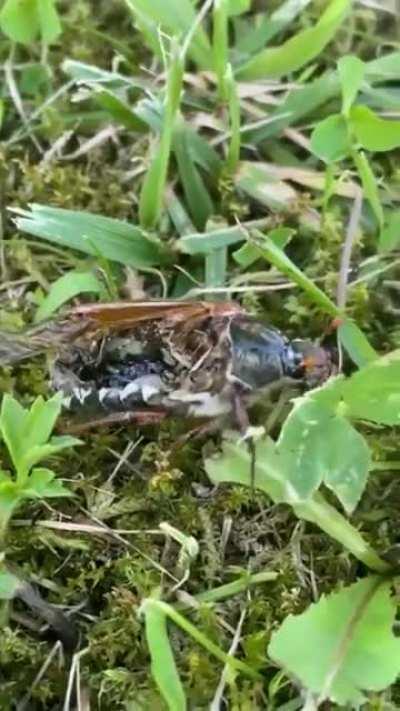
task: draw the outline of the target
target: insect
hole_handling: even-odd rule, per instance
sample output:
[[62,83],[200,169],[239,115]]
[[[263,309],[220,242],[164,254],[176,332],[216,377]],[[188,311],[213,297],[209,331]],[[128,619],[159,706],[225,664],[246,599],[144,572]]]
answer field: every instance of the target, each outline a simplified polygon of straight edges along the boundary
[[289,340],[278,331],[251,317],[236,303],[190,301],[144,301],[83,305],[72,309],[66,316],[37,329],[24,339],[3,338],[0,347],[0,364],[25,359],[42,351],[52,352],[49,369],[52,389],[63,394],[66,411],[80,430],[104,424],[135,422],[141,424],[160,421],[170,414],[175,416],[213,419],[231,414],[235,424],[244,435],[248,427],[247,405],[267,387],[287,377],[302,382],[308,387],[320,384],[333,372],[330,351],[305,340]]

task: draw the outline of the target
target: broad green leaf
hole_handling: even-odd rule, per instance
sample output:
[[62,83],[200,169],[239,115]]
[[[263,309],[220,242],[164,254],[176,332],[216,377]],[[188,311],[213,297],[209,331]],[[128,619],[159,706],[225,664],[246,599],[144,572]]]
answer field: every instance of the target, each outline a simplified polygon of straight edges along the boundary
[[183,130],[177,129],[174,134],[173,141],[173,149],[177,161],[179,176],[184,190],[185,200],[190,212],[190,215],[197,229],[202,230],[214,210],[212,201],[208,191],[197,168],[194,163],[190,148],[187,131],[183,128]]
[[16,222],[18,229],[56,244],[68,247],[96,257],[100,254],[107,259],[140,269],[167,263],[171,260],[171,255],[158,239],[151,238],[140,228],[123,221],[85,212],[61,209],[32,204],[29,210],[13,209],[18,215]]
[[61,482],[55,478],[55,473],[49,469],[43,468],[34,468],[27,481],[23,489],[22,494],[28,498],[44,498],[67,497],[72,496],[72,492],[67,489]]
[[[181,37],[190,31],[194,23],[196,15],[195,4],[189,0],[153,0],[124,0],[136,19],[140,29],[146,28],[145,39],[151,43],[153,49],[159,48],[159,35],[160,29],[170,37]],[[196,29],[189,50],[189,55],[203,68],[210,67],[211,50],[207,35],[201,26]]]
[[289,258],[269,237],[258,232],[251,237],[250,241],[254,246],[258,248],[260,255],[267,261],[271,263],[280,271],[288,277],[308,294],[308,295],[321,309],[334,316],[338,315],[338,310],[336,306],[323,291],[310,280]]
[[284,424],[277,445],[277,452],[281,459],[282,475],[291,485],[301,499],[309,499],[323,482],[331,489],[341,502],[347,513],[351,513],[357,505],[365,486],[370,465],[370,455],[368,447],[364,439],[344,418],[334,414],[329,408],[308,396],[298,399]]
[[351,55],[347,55],[338,60],[338,71],[341,83],[342,91],[342,113],[347,116],[351,107],[354,102],[361,87],[363,81],[365,70],[365,64],[357,56]]
[[35,445],[25,452],[21,462],[25,472],[27,472],[34,466],[40,462],[56,454],[65,449],[82,444],[81,441],[75,438],[67,436],[60,437],[52,437],[49,442],[42,445]]
[[378,355],[372,347],[364,334],[354,321],[346,318],[340,325],[338,329],[338,335],[343,346],[352,360],[359,368],[376,359]]
[[344,19],[351,4],[351,0],[331,0],[330,4],[314,26],[302,31],[277,47],[265,49],[239,68],[237,76],[241,79],[277,78],[299,69],[316,57],[333,38]]
[[400,211],[393,211],[388,214],[387,222],[381,232],[379,239],[379,251],[384,253],[400,247]]
[[366,106],[357,105],[352,108],[349,115],[350,124],[351,128],[361,147],[367,150],[376,152],[389,151],[399,147],[400,145],[400,120],[392,120],[380,118],[370,109]]
[[41,445],[47,443],[62,409],[62,396],[56,393],[52,398],[45,400],[40,396],[35,400],[26,416],[23,427],[20,433],[21,439],[21,446],[28,450],[37,445]]
[[400,425],[400,350],[396,350],[371,362],[337,386],[347,409],[347,415],[353,418],[370,420],[381,424],[392,425]]
[[4,109],[5,107],[4,102],[1,98],[0,101],[0,131],[2,126],[4,115]]
[[319,122],[315,127],[311,135],[311,149],[316,156],[328,163],[343,159],[350,153],[351,145],[346,120],[341,114],[335,114]]
[[[285,479],[280,457],[277,453],[275,445],[272,439],[266,437],[256,442],[255,472],[255,486],[269,495],[275,503],[285,502],[294,504],[300,502],[300,497]],[[205,459],[205,470],[215,484],[226,482],[247,486],[251,486],[251,463],[248,448],[244,446],[242,441],[224,441],[222,455]]]
[[48,294],[38,309],[35,315],[35,322],[37,323],[48,318],[61,306],[71,299],[83,293],[89,293],[100,294],[104,293],[104,287],[96,277],[92,271],[82,272],[74,271],[70,271],[58,279],[52,284]]
[[148,600],[142,607],[145,620],[145,631],[151,659],[151,673],[167,706],[170,711],[186,711],[187,705],[184,691],[176,665],[168,635],[167,624],[167,618],[164,612],[155,605],[151,604],[152,600]]
[[37,0],[6,0],[0,12],[0,28],[12,41],[24,44],[31,44],[38,36],[40,27],[37,4]]
[[366,486],[371,465],[371,453],[366,441],[362,435],[343,417],[338,416],[329,418],[327,429],[320,431],[321,439],[325,438],[327,446],[323,451],[323,458],[325,469],[323,482],[337,497],[348,515],[354,511],[360,500]]
[[391,596],[391,582],[374,577],[370,577],[332,594],[324,596],[300,615],[288,615],[278,631],[273,633],[268,650],[269,655],[309,691],[318,696],[321,703],[328,699],[341,707],[348,706],[357,707],[367,701],[362,691],[381,691],[395,681],[400,669],[400,640],[393,635],[393,628],[396,612],[395,602]]
[[353,151],[352,156],[362,183],[364,194],[369,202],[378,222],[380,228],[383,228],[384,218],[384,213],[382,205],[380,201],[377,182],[371,166],[364,152]]
[[23,44],[31,44],[40,34],[44,43],[49,45],[58,37],[61,32],[61,26],[55,5],[54,0],[6,0],[0,12],[0,27],[5,34],[12,40]]
[[39,16],[40,32],[42,40],[45,44],[49,45],[55,41],[61,33],[62,29],[59,17],[56,9],[55,0],[37,0],[38,4],[38,12]]
[[[384,572],[388,570],[388,565],[383,562],[366,542],[357,529],[350,524],[337,510],[326,502],[320,493],[316,493],[312,498],[302,502],[289,482],[285,477],[280,456],[273,441],[268,438],[256,441],[255,462],[255,485],[272,499],[276,503],[286,502],[291,505],[297,517],[306,520],[319,527],[334,539],[338,541],[356,557],[372,569]],[[208,475],[214,483],[229,483],[250,486],[251,480],[251,461],[248,448],[243,446],[243,441],[239,437],[236,441],[224,442],[223,451],[219,456],[209,458],[205,460],[205,468]]]
[[4,565],[2,565],[0,571],[0,600],[10,600],[14,598],[18,592],[21,586],[21,582],[18,577],[6,569]]
[[125,128],[131,131],[137,131],[142,132],[147,130],[146,124],[138,117],[133,109],[109,89],[103,88],[93,92],[92,97],[99,106],[107,111],[113,119]]

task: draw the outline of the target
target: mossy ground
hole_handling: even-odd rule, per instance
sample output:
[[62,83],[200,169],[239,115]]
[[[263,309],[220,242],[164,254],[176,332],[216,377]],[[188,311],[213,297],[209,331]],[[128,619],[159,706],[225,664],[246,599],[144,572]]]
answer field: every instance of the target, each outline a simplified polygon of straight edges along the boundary
[[[270,634],[287,614],[301,611],[318,595],[353,580],[360,568],[341,548],[311,526],[298,522],[286,506],[272,506],[264,497],[239,488],[223,487],[214,490],[202,467],[202,449],[218,447],[219,435],[174,449],[177,437],[185,430],[183,423],[169,422],[159,427],[121,429],[86,436],[83,447],[58,459],[53,467],[74,491],[74,499],[47,504],[27,505],[20,510],[8,534],[7,556],[38,584],[44,598],[71,611],[81,634],[80,678],[82,698],[90,697],[93,709],[160,709],[164,708],[150,675],[148,650],[138,610],[143,600],[161,585],[165,595],[182,575],[179,546],[157,530],[163,520],[197,539],[201,549],[183,589],[192,595],[223,584],[245,571],[277,570],[277,581],[253,587],[248,593],[190,611],[191,620],[224,649],[228,649],[242,609],[246,609],[241,646],[246,660],[266,673],[269,687],[238,678],[226,686],[227,707],[239,710],[284,708],[298,693],[264,657]],[[6,208],[36,202],[136,221],[138,195],[143,174],[131,177],[133,161],[146,161],[147,139],[124,132],[76,159],[44,163],[28,136],[10,143],[21,122],[10,102],[5,118],[1,168],[4,227],[0,324],[15,329],[28,323],[51,282],[83,257],[17,234]],[[65,81],[59,65],[67,57],[109,69],[116,52],[122,56],[122,71],[135,73],[150,60],[122,2],[61,2],[65,28],[58,44],[49,51],[45,73],[36,78],[26,70],[20,89],[30,113]],[[29,693],[26,709],[48,710],[62,708],[72,658],[55,654],[39,681],[35,680],[56,641],[34,629],[34,620],[25,607],[15,602],[9,623],[3,628],[0,649],[0,709],[11,709]],[[299,225],[299,215],[277,216],[277,221],[299,229],[291,247],[293,259],[330,294],[334,292],[348,207],[333,201],[318,233]],[[400,482],[394,472],[374,472],[353,521],[380,550],[397,541]],[[372,290],[364,283],[352,291],[349,309],[377,349],[385,352],[400,345],[400,332],[394,311],[396,294],[382,284]],[[247,306],[290,334],[315,337],[328,325],[325,318],[299,290],[264,296],[251,293],[244,298]],[[171,629],[176,659],[192,709],[207,708],[221,675],[221,667],[178,629]],[[342,52],[352,51],[367,59],[376,55],[396,32],[385,18],[363,8],[352,13],[351,22],[321,56],[318,69],[331,66]],[[36,135],[46,151],[64,130],[72,129],[68,153],[103,127],[85,104],[71,105],[68,94],[44,110]],[[2,391],[12,390],[26,403],[47,390],[44,362],[38,361],[1,373]],[[222,197],[220,212],[231,222],[236,216],[263,217],[265,212],[228,186]],[[398,444],[395,432],[364,428],[376,459],[392,458]],[[367,218],[353,254],[355,266],[375,253]],[[373,166],[389,186],[399,182],[394,158],[384,158]],[[103,523],[111,530],[110,534],[68,531],[68,521],[83,525]],[[370,708],[386,708],[390,701],[398,708],[400,693],[397,688],[372,700]],[[17,62],[38,61],[39,50],[17,48]],[[157,275],[143,275],[146,292],[156,296],[160,287]],[[322,209],[314,195],[301,194],[302,203]],[[163,275],[172,285],[178,274],[172,270]],[[294,23],[293,31],[309,20],[308,15]],[[45,528],[44,521],[60,522],[59,528]],[[260,150],[259,159],[267,157],[270,145]],[[400,279],[399,267],[391,275],[392,280]],[[297,159],[304,160],[302,149],[297,147]],[[116,536],[112,531],[134,531]],[[166,237],[175,239],[171,228]]]

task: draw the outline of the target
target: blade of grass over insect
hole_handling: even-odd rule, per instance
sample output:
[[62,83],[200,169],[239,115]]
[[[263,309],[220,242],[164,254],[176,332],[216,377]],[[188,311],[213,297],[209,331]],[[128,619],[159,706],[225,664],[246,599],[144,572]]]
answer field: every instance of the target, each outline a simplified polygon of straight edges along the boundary
[[224,664],[228,665],[231,669],[244,674],[245,676],[253,679],[262,680],[262,675],[257,672],[251,667],[245,663],[226,653],[204,634],[185,617],[181,614],[171,605],[163,601],[152,598],[147,598],[142,604],[142,610],[145,612],[148,606],[156,608],[190,636],[209,653]]
[[318,21],[314,26],[300,32],[278,47],[268,48],[257,54],[237,70],[237,77],[241,79],[250,80],[262,78],[278,78],[301,68],[314,59],[334,37],[336,32],[344,20],[351,4],[351,0],[332,0],[327,8]]
[[62,209],[33,204],[29,210],[14,209],[10,210],[18,216],[15,220],[17,228],[24,232],[63,246],[94,256],[101,254],[109,260],[139,268],[146,268],[171,263],[172,256],[168,249],[157,238],[147,235],[141,228],[122,221],[85,212]]
[[362,331],[353,321],[346,319],[340,325],[338,329],[338,335],[341,343],[352,360],[359,368],[376,359],[378,355],[371,345]]
[[162,210],[167,177],[175,119],[176,114],[179,108],[183,77],[183,60],[178,46],[174,43],[172,47],[170,65],[168,71],[167,84],[164,105],[164,115],[160,139],[143,184],[139,202],[139,218],[141,226],[148,229],[154,228],[160,218]]
[[145,619],[145,625],[146,637],[151,659],[151,671],[153,678],[159,689],[162,696],[170,711],[185,711],[187,707],[185,693],[178,672],[168,635],[167,626],[167,616],[164,610],[147,600],[143,604],[141,610]]
[[302,272],[272,240],[267,236],[258,231],[254,231],[253,235],[250,238],[250,242],[259,250],[260,256],[273,265],[306,292],[311,299],[323,310],[333,316],[337,316],[340,312],[338,308],[330,298]]

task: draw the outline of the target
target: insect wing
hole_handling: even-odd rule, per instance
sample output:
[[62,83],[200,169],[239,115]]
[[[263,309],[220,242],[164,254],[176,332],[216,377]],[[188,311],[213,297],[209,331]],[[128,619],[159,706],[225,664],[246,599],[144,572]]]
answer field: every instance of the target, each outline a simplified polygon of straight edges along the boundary
[[213,316],[231,316],[242,312],[238,304],[216,302],[188,301],[165,301],[119,302],[78,306],[70,312],[71,319],[81,319],[86,320],[100,327],[120,329],[131,328],[141,322],[164,319],[168,320],[174,323],[184,322],[195,318]]

